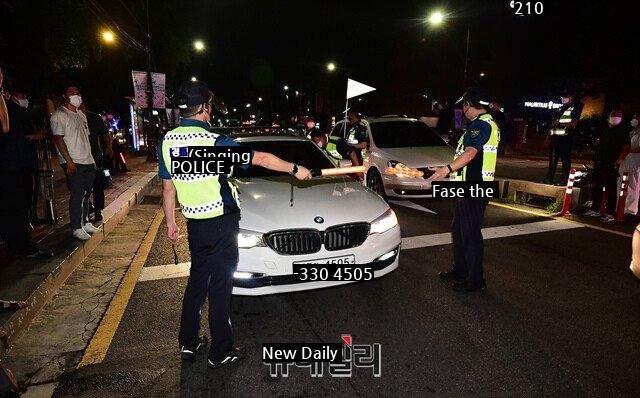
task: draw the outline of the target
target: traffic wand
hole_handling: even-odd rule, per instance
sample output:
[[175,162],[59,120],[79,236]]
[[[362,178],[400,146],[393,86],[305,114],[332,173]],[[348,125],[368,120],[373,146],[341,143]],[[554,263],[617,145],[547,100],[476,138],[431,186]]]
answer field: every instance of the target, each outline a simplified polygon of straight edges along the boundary
[[352,166],[350,167],[329,168],[325,169],[314,169],[310,170],[312,177],[323,176],[330,176],[350,174],[357,173],[365,173],[365,166]]

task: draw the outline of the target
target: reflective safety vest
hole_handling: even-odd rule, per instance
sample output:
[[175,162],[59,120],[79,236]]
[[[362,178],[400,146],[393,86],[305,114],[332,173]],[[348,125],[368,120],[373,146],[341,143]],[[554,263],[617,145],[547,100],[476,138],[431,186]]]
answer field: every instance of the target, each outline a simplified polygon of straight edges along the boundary
[[[482,178],[483,181],[493,181],[495,176],[495,170],[497,158],[497,152],[500,139],[500,130],[490,114],[484,114],[477,117],[481,120],[488,123],[491,127],[491,132],[488,141],[484,144],[483,149]],[[467,166],[464,166],[461,170],[451,173],[450,180],[457,181],[466,181]],[[454,160],[464,153],[464,138],[467,133],[465,132],[458,142],[455,155]]]
[[325,149],[325,150],[330,157],[331,161],[335,164],[333,165],[339,166],[340,160],[342,160],[343,156],[338,152],[337,145],[339,138],[334,136],[329,136],[328,139],[327,145]]
[[[171,176],[172,181],[175,186],[182,213],[187,219],[206,219],[221,216],[224,212],[224,205],[221,193],[221,186],[219,180],[219,175],[193,174],[172,174],[171,169],[171,153],[177,153],[179,147],[198,146],[215,146],[219,135],[197,126],[181,126],[168,132],[162,142],[161,152],[165,165]],[[229,183],[232,195],[239,207],[238,195],[235,186]]]
[[[355,136],[356,134],[356,127],[355,125],[359,125],[363,127],[366,133],[367,131],[367,123],[361,120],[356,123],[356,124],[350,128],[349,133],[347,137],[347,142],[351,145],[355,145],[359,143]],[[366,153],[366,149],[361,149],[361,154],[363,158],[365,157]]]
[[564,136],[567,134],[566,129],[563,125],[570,123],[572,119],[571,115],[574,109],[573,104],[564,110],[558,121],[562,125],[552,130],[550,135],[557,136]]

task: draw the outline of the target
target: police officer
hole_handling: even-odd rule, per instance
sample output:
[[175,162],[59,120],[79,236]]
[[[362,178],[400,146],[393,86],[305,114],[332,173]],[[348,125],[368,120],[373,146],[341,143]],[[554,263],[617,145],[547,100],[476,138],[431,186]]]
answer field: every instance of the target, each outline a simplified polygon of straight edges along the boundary
[[335,166],[339,166],[342,159],[350,159],[353,166],[358,166],[358,159],[356,154],[356,150],[343,139],[335,136],[328,136],[318,129],[314,129],[310,134],[310,139],[328,155]]
[[[175,244],[180,236],[174,213],[176,192],[182,213],[187,219],[188,242],[191,255],[191,269],[183,301],[179,338],[182,359],[191,359],[207,345],[207,339],[199,334],[201,308],[207,295],[209,299],[209,324],[212,342],[208,357],[208,366],[214,368],[234,362],[238,357],[239,351],[234,345],[234,338],[229,314],[234,272],[238,261],[238,239],[240,211],[236,188],[226,175],[180,175],[170,173],[170,151],[175,148],[199,146],[238,146],[236,142],[226,136],[210,132],[210,119],[213,113],[215,98],[204,82],[189,82],[180,86],[176,93],[176,99],[182,118],[180,126],[168,132],[158,145],[159,174],[163,181],[163,208],[166,219],[168,237]],[[288,172],[302,180],[312,178],[309,169],[284,161],[269,153],[253,151],[251,164],[282,172]]]
[[[461,98],[464,116],[470,121],[465,132],[459,141],[453,162],[444,167],[432,169],[436,172],[428,180],[441,180],[449,174],[453,181],[493,181],[497,157],[497,149],[500,138],[499,128],[488,112],[489,96],[482,88],[472,88]],[[452,225],[454,256],[453,269],[438,274],[441,279],[454,281],[453,290],[470,292],[485,289],[485,282],[483,275],[483,239],[481,231],[484,213],[489,200],[484,198],[457,198]]]
[[562,161],[562,176],[558,184],[562,185],[566,184],[571,166],[571,153],[572,141],[575,129],[582,113],[583,105],[581,101],[572,92],[566,92],[561,99],[563,106],[559,109],[558,116],[553,122],[547,138],[550,142],[549,161],[548,171],[543,183],[552,184],[553,185],[559,157]]
[[359,149],[356,153],[359,162],[358,166],[363,164],[363,158],[367,148],[368,140],[368,136],[367,125],[361,118],[355,110],[349,109],[347,115],[351,124],[347,136],[347,142],[355,148]]

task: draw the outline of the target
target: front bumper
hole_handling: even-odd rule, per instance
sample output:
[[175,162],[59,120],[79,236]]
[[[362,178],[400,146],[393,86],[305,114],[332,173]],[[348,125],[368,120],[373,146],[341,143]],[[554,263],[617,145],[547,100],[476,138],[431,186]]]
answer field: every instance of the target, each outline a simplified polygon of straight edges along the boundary
[[[341,285],[354,282],[344,281],[298,282],[292,274],[293,262],[301,262],[341,256],[354,255],[356,264],[362,266],[371,266],[374,270],[374,278],[380,277],[396,269],[399,263],[399,254],[401,238],[399,224],[394,227],[385,233],[369,235],[367,239],[361,246],[349,249],[329,252],[323,249],[319,252],[310,255],[290,256],[280,255],[267,247],[263,247],[248,249],[240,249],[240,259],[237,272],[253,274],[253,277],[239,278],[234,278],[233,295],[263,295],[308,290]],[[384,260],[377,259],[394,250],[396,251],[392,257]]]
[[422,177],[418,178],[414,177],[399,177],[391,175],[383,175],[382,177],[386,195],[389,197],[412,197],[416,198],[425,197],[431,197],[431,183]]

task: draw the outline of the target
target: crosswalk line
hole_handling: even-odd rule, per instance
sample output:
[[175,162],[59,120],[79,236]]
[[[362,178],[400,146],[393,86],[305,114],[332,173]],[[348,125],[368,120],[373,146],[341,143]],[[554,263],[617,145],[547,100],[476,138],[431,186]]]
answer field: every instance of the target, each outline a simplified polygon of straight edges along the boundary
[[[550,220],[544,221],[504,226],[483,228],[482,232],[484,240],[523,235],[579,228],[583,228],[583,226],[578,224],[567,223],[560,220]],[[444,233],[415,236],[402,239],[402,250],[404,250],[449,244],[452,242],[451,237],[451,233]]]
[[[484,240],[548,232],[580,228],[585,226],[577,224],[564,222],[560,220],[548,220],[530,223],[484,228],[482,230]],[[185,277],[189,277],[190,261],[177,264],[170,264],[146,267],[143,268],[138,279],[139,282]],[[402,238],[402,243],[401,250],[407,250],[428,247],[451,244],[451,234],[447,232]]]

